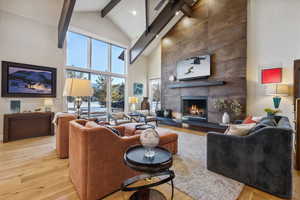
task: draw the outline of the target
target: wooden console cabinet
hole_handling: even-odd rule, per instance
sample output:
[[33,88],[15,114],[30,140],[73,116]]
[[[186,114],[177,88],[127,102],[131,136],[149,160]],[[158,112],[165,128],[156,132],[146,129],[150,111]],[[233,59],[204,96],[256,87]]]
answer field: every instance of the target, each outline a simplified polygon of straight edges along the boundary
[[33,113],[25,113],[9,114],[5,114],[4,117],[4,121],[3,142],[7,142],[22,139],[35,137],[44,136],[54,135],[54,127],[52,123],[53,118],[55,113],[51,112],[35,112]]

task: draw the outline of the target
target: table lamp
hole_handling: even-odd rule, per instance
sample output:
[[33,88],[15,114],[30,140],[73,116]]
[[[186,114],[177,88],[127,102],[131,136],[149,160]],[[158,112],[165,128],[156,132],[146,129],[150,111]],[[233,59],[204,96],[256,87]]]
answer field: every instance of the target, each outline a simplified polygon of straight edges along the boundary
[[131,105],[131,109],[130,107],[131,112],[134,112],[136,109],[135,104],[139,103],[138,102],[138,98],[136,97],[129,97],[129,102]]
[[284,84],[275,84],[271,85],[268,85],[267,90],[267,95],[272,95],[273,97],[273,101],[275,109],[278,109],[280,105],[281,99],[281,97],[290,95],[289,94],[289,89],[288,85]]
[[51,109],[54,104],[52,99],[45,99],[44,102],[45,112],[51,112]]
[[75,103],[77,114],[78,120],[80,117],[80,108],[82,104],[82,97],[89,97],[93,95],[93,90],[91,85],[91,81],[89,80],[83,79],[79,79],[69,78],[67,79],[66,80],[63,95],[64,96],[68,96],[75,97]]

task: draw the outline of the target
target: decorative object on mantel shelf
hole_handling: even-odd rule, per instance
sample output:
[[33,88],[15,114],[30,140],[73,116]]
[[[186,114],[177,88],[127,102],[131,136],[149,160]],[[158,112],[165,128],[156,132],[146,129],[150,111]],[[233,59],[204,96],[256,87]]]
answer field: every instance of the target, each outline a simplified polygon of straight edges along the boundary
[[242,106],[237,100],[225,99],[218,99],[214,101],[214,106],[219,112],[223,112],[224,113],[222,119],[222,123],[225,124],[229,124],[230,122],[230,115],[228,114],[231,114],[235,116],[239,116],[242,112]]
[[184,88],[199,87],[216,86],[224,85],[225,83],[225,81],[212,80],[209,80],[205,81],[201,81],[186,83],[187,82],[174,84],[168,86],[168,88],[173,89],[180,88]]
[[170,75],[169,77],[169,81],[173,82],[176,81],[176,76],[174,75]]

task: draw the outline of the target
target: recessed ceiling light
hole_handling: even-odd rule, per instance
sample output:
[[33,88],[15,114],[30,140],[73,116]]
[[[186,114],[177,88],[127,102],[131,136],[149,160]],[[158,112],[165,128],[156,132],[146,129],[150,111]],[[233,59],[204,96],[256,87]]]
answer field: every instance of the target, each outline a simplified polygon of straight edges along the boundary
[[157,38],[160,36],[157,34],[156,37]]
[[131,14],[135,16],[137,15],[137,11],[135,10],[134,10],[130,12],[132,13]]
[[179,15],[180,11],[177,11],[175,15],[177,15],[175,16]]

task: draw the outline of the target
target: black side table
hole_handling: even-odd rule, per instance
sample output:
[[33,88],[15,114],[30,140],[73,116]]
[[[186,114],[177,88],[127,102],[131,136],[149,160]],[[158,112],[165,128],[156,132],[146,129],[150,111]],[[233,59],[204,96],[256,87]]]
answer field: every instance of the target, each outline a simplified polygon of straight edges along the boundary
[[150,128],[155,129],[155,126],[154,126],[150,124],[138,124],[137,126],[136,124],[136,128],[135,126],[136,130],[145,130]]
[[127,115],[133,120],[138,123],[142,120],[139,119],[141,118],[141,114],[137,113],[128,113]]
[[[175,176],[174,172],[169,168],[172,166],[173,160],[172,154],[167,150],[161,147],[157,147],[153,150],[156,152],[155,157],[151,159],[144,157],[145,149],[143,146],[140,145],[129,148],[124,155],[124,161],[127,166],[134,170],[146,173],[129,179],[125,181],[122,185],[122,191],[137,191],[131,195],[130,200],[166,200],[166,197],[160,192],[156,190],[149,188],[156,186],[166,183],[171,181],[172,190],[171,199],[173,199],[174,193],[174,187],[173,180]],[[161,176],[165,177],[156,182],[145,185],[134,187],[129,187],[134,183],[148,178],[161,177]]]

